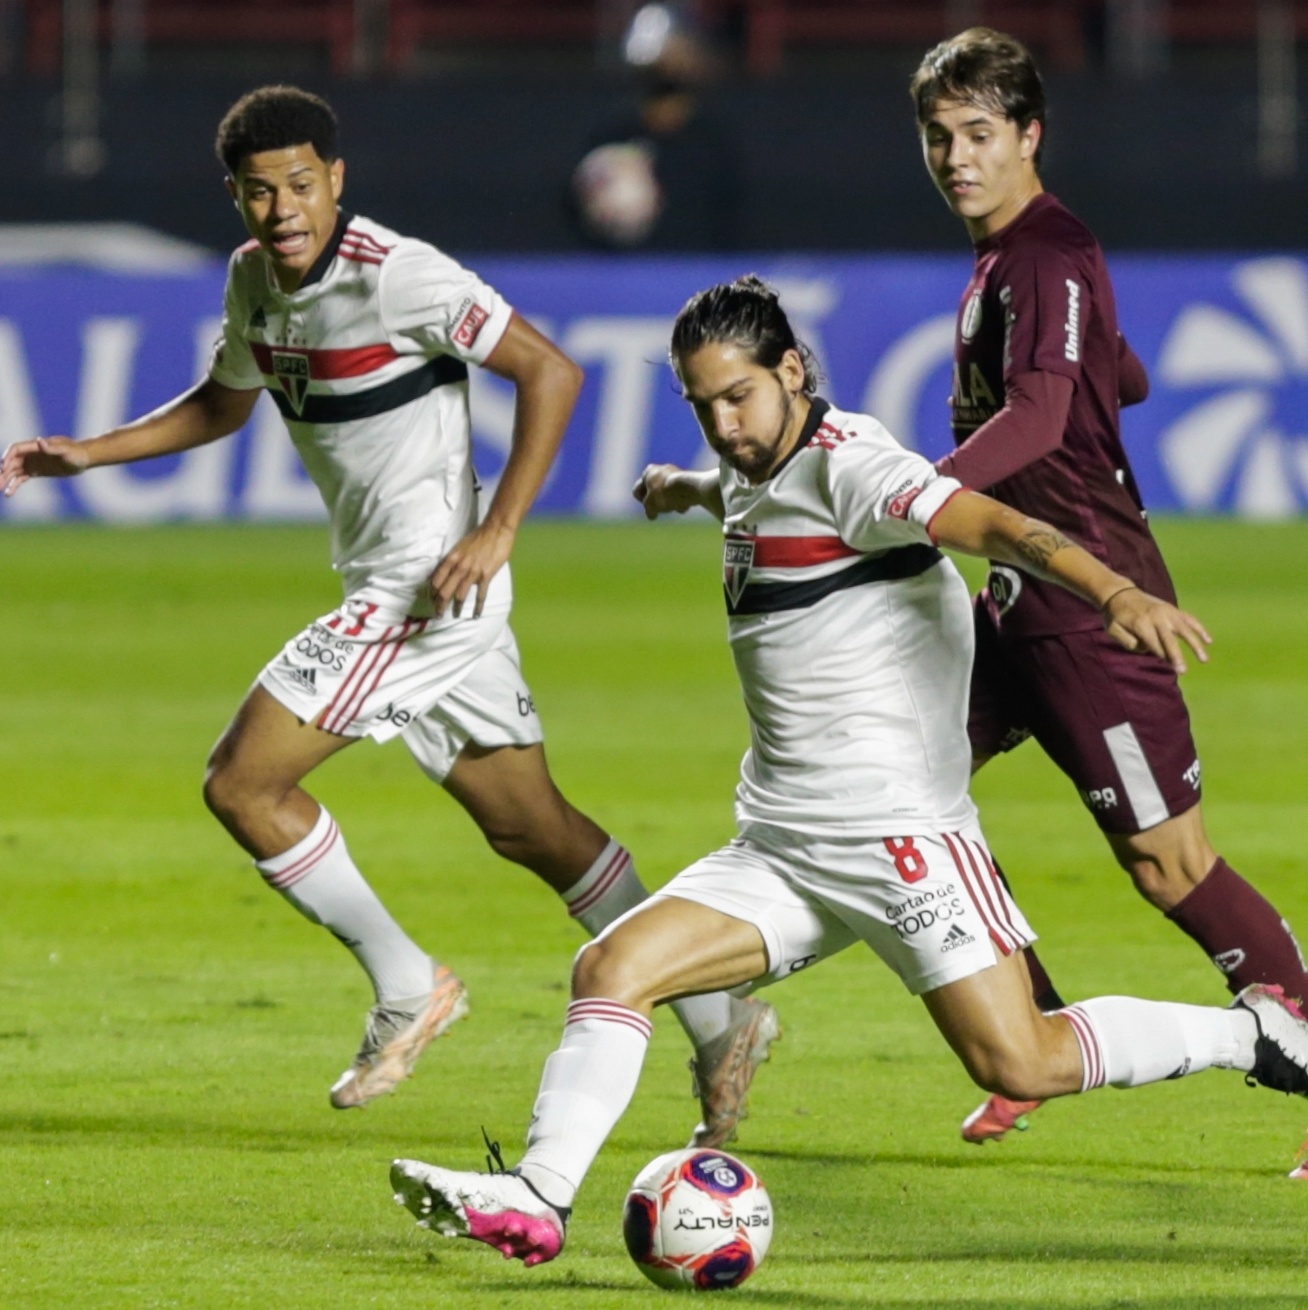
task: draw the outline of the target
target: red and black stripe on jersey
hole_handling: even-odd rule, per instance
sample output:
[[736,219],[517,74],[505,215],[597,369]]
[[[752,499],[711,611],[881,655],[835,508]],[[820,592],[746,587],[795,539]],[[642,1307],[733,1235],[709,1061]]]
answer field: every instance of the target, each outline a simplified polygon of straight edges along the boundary
[[[397,408],[420,398],[438,387],[468,380],[468,369],[464,362],[452,356],[438,355],[399,377],[375,387],[347,394],[306,394],[298,412],[291,399],[278,386],[269,386],[268,391],[282,415],[289,422],[324,424],[347,422],[371,417]],[[259,354],[268,348],[251,343],[261,370],[268,376],[272,376],[271,358],[266,366]],[[314,370],[314,356],[323,352],[305,351],[310,358],[310,379],[325,376]]]
[[[725,543],[751,546],[749,566],[761,569],[811,568],[848,557],[854,561],[848,567],[814,578],[792,581],[747,582],[735,595],[724,585],[724,596],[729,616],[740,616],[807,608],[835,592],[879,581],[900,580],[920,575],[943,558],[937,548],[923,544],[906,545],[872,556],[864,555],[836,537],[748,536],[729,534]],[[845,435],[824,422],[831,405],[823,398],[814,396],[795,446],[769,477],[774,478],[813,442],[831,449],[831,442],[843,442]]]
[[[468,380],[467,364],[453,356],[435,356],[419,367],[378,386],[347,394],[306,394],[299,409],[279,385],[268,385],[268,391],[286,421],[313,424],[343,423],[373,417],[415,401],[440,386]],[[388,365],[400,356],[387,343],[349,349],[296,349],[293,353],[306,356],[309,382],[362,376]],[[301,288],[319,282],[337,256],[361,263],[379,264],[391,248],[359,229],[352,229],[353,215],[341,209],[331,238],[302,279]],[[253,341],[249,344],[264,378],[276,378],[272,351],[280,348]]]
[[[791,582],[755,582],[745,584],[734,603],[724,586],[724,595],[729,615],[740,616],[807,608],[835,592],[875,582],[907,579],[920,575],[940,561],[942,554],[934,547],[922,543],[895,548],[874,556],[860,556],[848,567],[819,577]],[[825,539],[753,538],[757,559],[760,546],[765,550],[774,543],[799,540],[820,541]]]

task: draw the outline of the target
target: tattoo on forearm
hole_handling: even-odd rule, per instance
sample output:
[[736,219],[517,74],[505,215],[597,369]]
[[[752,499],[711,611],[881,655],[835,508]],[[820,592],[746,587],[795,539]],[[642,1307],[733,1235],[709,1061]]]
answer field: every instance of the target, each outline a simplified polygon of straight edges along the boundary
[[1042,525],[1031,529],[1015,543],[1017,550],[1028,564],[1036,571],[1042,573],[1046,571],[1048,561],[1057,551],[1072,545],[1069,539],[1055,529]]

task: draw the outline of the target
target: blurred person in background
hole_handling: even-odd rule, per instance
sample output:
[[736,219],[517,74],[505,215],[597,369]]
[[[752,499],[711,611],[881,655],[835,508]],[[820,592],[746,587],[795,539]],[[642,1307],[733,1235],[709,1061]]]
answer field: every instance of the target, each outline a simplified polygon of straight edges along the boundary
[[737,154],[729,134],[703,107],[703,90],[713,77],[713,59],[702,39],[676,5],[651,2],[637,12],[623,40],[622,59],[637,83],[638,101],[634,109],[594,134],[571,177],[570,210],[585,242],[607,248],[694,251],[726,250],[738,242],[739,194]]
[[[950,208],[965,224],[977,257],[958,315],[951,422],[957,449],[937,463],[942,474],[1055,527],[1155,595],[1174,602],[1176,592],[1148,521],[1121,439],[1120,407],[1145,400],[1147,372],[1118,329],[1113,289],[1102,250],[1087,227],[1044,190],[1040,172],[1046,113],[1043,84],[1029,52],[1018,41],[990,29],[974,27],[938,45],[925,56],[910,84],[926,167]],[[1033,735],[1072,781],[1139,893],[1200,945],[1235,993],[1252,984],[1280,985],[1293,999],[1308,997],[1308,974],[1296,939],[1282,914],[1214,850],[1205,831],[1201,808],[1200,764],[1176,672],[1165,660],[1126,652],[1109,638],[1094,607],[1015,564],[995,563],[975,606],[976,644],[969,721],[974,770]],[[993,1096],[963,1123],[963,1137],[977,1143],[1001,1138],[1038,1105]],[[1036,1001],[1046,1012],[1062,1008],[1062,999],[1032,951],[1026,952]],[[1303,1164],[1290,1176],[1308,1177]]]

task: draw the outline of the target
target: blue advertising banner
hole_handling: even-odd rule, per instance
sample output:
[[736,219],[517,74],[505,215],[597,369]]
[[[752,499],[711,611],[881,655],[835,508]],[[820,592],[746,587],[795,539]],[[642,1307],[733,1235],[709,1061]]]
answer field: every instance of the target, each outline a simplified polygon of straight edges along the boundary
[[[953,317],[971,262],[960,257],[914,257],[689,259],[601,258],[473,260],[479,271],[586,368],[588,379],[560,459],[540,500],[541,510],[602,517],[635,513],[629,489],[645,462],[703,463],[706,448],[664,362],[671,321],[688,294],[751,267],[777,285],[800,334],[814,347],[827,377],[822,391],[839,406],[872,412],[905,443],[933,457],[946,450]],[[1308,260],[1294,257],[1130,257],[1112,259],[1123,329],[1150,371],[1154,389],[1148,401],[1122,415],[1128,449],[1150,508],[1276,518],[1308,509]],[[203,372],[218,329],[224,271],[219,265],[179,276],[141,277],[69,269],[0,274],[0,444],[44,434],[88,436],[166,402]],[[317,518],[323,513],[272,404],[264,398],[247,428],[230,440],[140,466],[102,469],[68,482],[33,482],[0,506],[0,522],[90,518],[118,523],[223,518],[258,520]],[[509,448],[512,390],[489,374],[474,373],[473,409],[478,468],[492,483]]]

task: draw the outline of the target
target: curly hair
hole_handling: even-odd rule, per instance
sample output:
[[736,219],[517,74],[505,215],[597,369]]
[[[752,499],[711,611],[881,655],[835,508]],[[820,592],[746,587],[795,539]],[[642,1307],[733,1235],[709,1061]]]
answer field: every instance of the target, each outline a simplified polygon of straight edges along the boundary
[[215,151],[230,175],[235,175],[242,161],[252,154],[310,143],[322,160],[330,162],[337,157],[336,142],[337,118],[330,105],[321,97],[290,85],[272,85],[259,88],[244,95],[229,109],[220,123],[215,142]]

